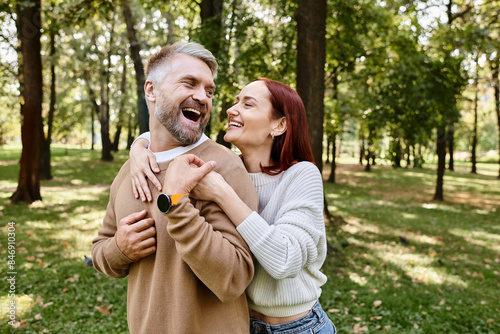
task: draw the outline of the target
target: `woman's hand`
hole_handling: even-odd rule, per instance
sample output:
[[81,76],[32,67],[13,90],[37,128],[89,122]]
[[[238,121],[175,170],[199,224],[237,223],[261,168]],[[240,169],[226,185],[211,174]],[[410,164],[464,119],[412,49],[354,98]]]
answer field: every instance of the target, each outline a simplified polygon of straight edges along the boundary
[[146,139],[138,139],[131,148],[129,153],[132,188],[135,198],[139,198],[140,197],[143,202],[152,202],[152,197],[146,177],[161,191],[162,186],[154,173],[159,173],[160,170],[153,153],[147,148],[148,142]]
[[189,193],[206,174],[211,172],[216,165],[215,161],[210,161],[206,163],[198,157],[192,154],[186,154],[177,157],[170,163],[165,176],[164,185],[163,190],[169,194],[182,194]]
[[220,206],[220,198],[227,192],[229,185],[219,173],[213,171],[208,173],[204,178],[200,180],[196,186],[191,192],[191,197],[200,200],[210,201],[218,203]]

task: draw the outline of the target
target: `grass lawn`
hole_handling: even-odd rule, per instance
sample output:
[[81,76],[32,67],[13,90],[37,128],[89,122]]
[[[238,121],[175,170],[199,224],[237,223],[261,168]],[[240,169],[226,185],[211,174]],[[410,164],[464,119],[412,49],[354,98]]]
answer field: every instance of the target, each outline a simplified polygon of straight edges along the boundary
[[[331,248],[323,270],[329,279],[324,287],[321,302],[340,333],[500,333],[500,180],[496,179],[498,164],[478,164],[479,175],[470,175],[468,164],[457,162],[456,171],[445,174],[445,203],[431,202],[435,180],[435,166],[427,165],[425,169],[393,169],[387,166],[376,166],[367,174],[360,166],[341,160],[337,175],[337,184],[324,184],[330,212],[336,217],[327,226]],[[19,148],[8,146],[0,150],[0,266],[0,333],[127,333],[126,314],[126,281],[110,278],[85,265],[83,255],[90,255],[91,241],[96,235],[105,211],[111,182],[127,156],[127,151],[116,154],[113,163],[99,162],[100,152],[55,146],[53,150],[53,181],[42,181],[42,201],[28,206],[10,204],[8,199],[17,187]],[[14,269],[9,268],[8,240],[9,226],[15,226],[16,255]],[[10,288],[15,289],[17,312],[15,330],[8,322]],[[11,285],[8,279],[15,276],[15,284]]]

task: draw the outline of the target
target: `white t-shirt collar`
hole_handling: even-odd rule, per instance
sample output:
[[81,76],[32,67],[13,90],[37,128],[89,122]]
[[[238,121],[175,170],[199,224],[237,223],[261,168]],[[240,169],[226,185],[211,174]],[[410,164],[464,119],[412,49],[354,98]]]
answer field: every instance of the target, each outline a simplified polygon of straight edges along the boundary
[[178,147],[167,151],[157,152],[153,152],[156,158],[158,164],[159,163],[166,162],[172,160],[176,157],[181,155],[195,148],[200,145],[209,138],[204,134],[203,134],[199,140],[195,143],[191,145]]

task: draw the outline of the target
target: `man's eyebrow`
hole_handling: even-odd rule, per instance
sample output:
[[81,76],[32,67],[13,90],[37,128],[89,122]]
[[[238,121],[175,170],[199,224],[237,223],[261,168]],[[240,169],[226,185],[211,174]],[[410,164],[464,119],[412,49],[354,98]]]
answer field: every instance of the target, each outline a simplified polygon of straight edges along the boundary
[[[187,74],[180,79],[182,80],[190,80],[197,83],[201,82],[201,80],[197,77],[191,74]],[[214,89],[216,88],[215,84],[210,84],[209,83],[208,88]]]

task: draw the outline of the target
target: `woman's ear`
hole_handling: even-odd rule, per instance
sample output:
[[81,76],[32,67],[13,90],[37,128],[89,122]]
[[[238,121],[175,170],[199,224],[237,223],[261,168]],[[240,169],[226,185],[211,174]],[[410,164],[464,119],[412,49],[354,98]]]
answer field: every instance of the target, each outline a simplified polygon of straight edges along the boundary
[[286,119],[285,117],[282,117],[279,119],[274,120],[274,124],[273,129],[274,136],[279,136],[283,134],[287,130]]
[[148,101],[153,103],[156,102],[156,98],[155,89],[153,82],[149,80],[147,80],[144,86],[145,96]]

